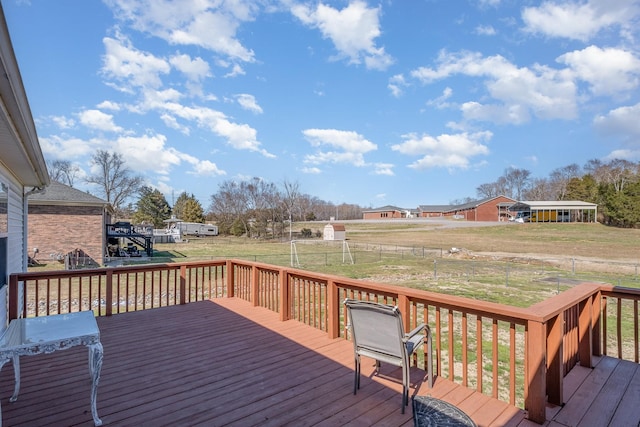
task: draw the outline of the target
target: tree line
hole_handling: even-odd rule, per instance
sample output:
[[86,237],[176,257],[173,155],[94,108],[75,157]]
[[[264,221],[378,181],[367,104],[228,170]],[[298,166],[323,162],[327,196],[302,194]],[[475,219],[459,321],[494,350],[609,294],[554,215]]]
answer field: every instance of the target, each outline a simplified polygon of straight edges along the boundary
[[[84,178],[85,182],[96,186],[100,195],[114,208],[117,218],[129,219],[136,224],[147,223],[159,228],[172,216],[188,222],[216,222],[220,233],[265,238],[285,235],[289,222],[361,219],[363,208],[355,204],[334,204],[302,192],[299,183],[286,180],[279,185],[256,177],[243,181],[228,180],[220,183],[216,192],[210,196],[210,204],[206,211],[193,194],[181,193],[172,207],[159,190],[146,185],[144,179],[128,168],[121,154],[98,150],[92,159],[94,173]],[[553,170],[547,178],[534,178],[529,170],[510,167],[494,182],[479,185],[476,190],[478,200],[503,195],[519,201],[524,200],[578,200],[598,204],[599,222],[616,227],[640,227],[640,164],[620,159],[605,161],[594,159],[581,166],[573,164]],[[68,162],[58,160],[48,165],[51,179],[73,186],[80,174],[80,168]],[[458,205],[475,199],[468,198],[450,202]],[[137,197],[137,202],[126,204]]]
[[[227,180],[218,185],[218,191],[210,196],[210,205],[206,211],[193,194],[181,193],[172,207],[162,192],[145,184],[144,179],[128,168],[122,155],[98,149],[91,159],[93,174],[83,178],[84,182],[95,185],[98,193],[114,208],[116,218],[129,220],[135,224],[150,224],[159,229],[166,225],[165,221],[173,216],[187,222],[215,222],[221,234],[245,235],[251,237],[279,237],[287,233],[290,222],[322,220],[327,221],[332,218],[342,220],[362,218],[362,208],[354,204],[334,204],[302,192],[299,183],[285,180],[280,186],[255,177],[245,181]],[[80,168],[68,161],[57,160],[47,165],[51,179],[73,187],[80,174]],[[137,198],[135,203],[126,203]]]

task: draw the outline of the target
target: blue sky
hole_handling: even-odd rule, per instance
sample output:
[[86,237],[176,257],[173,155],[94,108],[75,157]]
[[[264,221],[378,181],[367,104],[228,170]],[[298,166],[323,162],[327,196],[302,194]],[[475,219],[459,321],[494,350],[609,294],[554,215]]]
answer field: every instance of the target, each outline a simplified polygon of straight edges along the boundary
[[[182,1],[84,0],[2,0],[2,4],[45,158],[69,160],[81,168],[80,175],[91,174],[90,158],[97,148],[122,153],[129,167],[165,194],[169,203],[183,191],[195,194],[206,209],[220,182],[258,177],[274,183],[298,182],[301,191],[327,201],[376,207],[388,204],[410,208],[423,204],[443,204],[475,195],[478,185],[496,181],[508,167],[528,169],[534,177],[547,177],[552,170],[576,163],[581,166],[591,159],[640,161],[640,3],[635,0],[527,1],[505,0],[386,0],[378,1],[216,0]],[[95,191],[79,178],[75,187]]]

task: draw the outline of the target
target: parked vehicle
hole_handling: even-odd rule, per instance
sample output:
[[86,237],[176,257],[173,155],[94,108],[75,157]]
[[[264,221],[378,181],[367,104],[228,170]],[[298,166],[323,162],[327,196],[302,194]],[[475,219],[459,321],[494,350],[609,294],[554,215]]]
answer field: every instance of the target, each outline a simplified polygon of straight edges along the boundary
[[207,236],[218,236],[218,229],[217,225],[188,222],[180,222],[176,224],[183,236],[184,235]]

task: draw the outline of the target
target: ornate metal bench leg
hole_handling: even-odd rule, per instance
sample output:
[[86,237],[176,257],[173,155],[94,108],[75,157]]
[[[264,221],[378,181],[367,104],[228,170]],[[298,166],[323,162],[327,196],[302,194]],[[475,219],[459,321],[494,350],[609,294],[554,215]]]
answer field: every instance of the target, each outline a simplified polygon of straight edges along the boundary
[[89,364],[92,382],[91,395],[91,407],[93,419],[96,426],[101,426],[102,422],[98,416],[96,404],[97,396],[97,387],[99,383],[100,376],[103,360],[103,347],[101,343],[97,343],[89,346]]
[[14,368],[14,375],[15,379],[14,392],[9,401],[14,403],[17,399],[20,388],[20,367],[19,356],[15,355],[14,355],[12,359]]

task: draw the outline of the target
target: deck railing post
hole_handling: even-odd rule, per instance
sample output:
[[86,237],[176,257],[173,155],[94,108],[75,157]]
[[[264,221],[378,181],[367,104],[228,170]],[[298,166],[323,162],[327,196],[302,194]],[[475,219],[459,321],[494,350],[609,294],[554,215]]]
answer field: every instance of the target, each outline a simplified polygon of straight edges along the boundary
[[406,332],[410,331],[410,302],[407,296],[403,294],[398,294],[397,301],[397,305],[402,315],[403,325],[404,329]]
[[253,306],[259,306],[259,292],[260,286],[259,277],[259,270],[257,266],[253,265],[252,267],[251,282],[251,301]]
[[279,316],[281,321],[285,321],[290,319],[291,303],[290,298],[289,281],[289,277],[288,270],[284,269],[279,269],[279,301],[280,299]]
[[235,271],[233,262],[230,260],[226,260],[226,293],[228,298],[231,298],[235,296],[234,288],[235,276]]
[[185,304],[187,303],[186,299],[186,295],[187,279],[186,281],[187,270],[186,265],[181,265],[180,268],[180,282],[179,284],[180,288],[179,293],[180,291],[180,305]]
[[590,297],[579,303],[579,325],[578,329],[579,337],[578,345],[579,359],[580,366],[591,368],[592,364],[591,356],[593,345],[592,341],[593,331],[592,327],[593,301],[594,297]]
[[112,316],[113,306],[113,271],[110,267],[106,272],[106,286],[105,305],[106,303],[105,312],[105,316]]
[[341,305],[339,299],[339,295],[338,288],[334,280],[328,280],[327,285],[327,300],[328,322],[328,335],[330,339],[338,338],[340,335],[340,311]]
[[602,304],[602,292],[598,291],[593,297],[592,310],[592,317],[593,321],[592,332],[592,354],[595,356],[602,356],[601,326]]
[[564,361],[563,356],[564,346],[563,342],[564,334],[564,311],[550,319],[547,323],[546,331],[547,349],[547,354],[546,389],[549,402],[558,405],[563,404],[563,393]]
[[9,281],[9,291],[8,295],[9,301],[9,321],[13,320],[18,318],[19,313],[19,305],[20,297],[18,277],[15,275],[11,275]]
[[527,324],[526,355],[526,369],[527,375],[525,387],[527,388],[526,393],[525,408],[528,412],[528,419],[537,423],[542,424],[545,422],[546,392],[546,328],[543,322],[529,320]]

